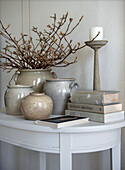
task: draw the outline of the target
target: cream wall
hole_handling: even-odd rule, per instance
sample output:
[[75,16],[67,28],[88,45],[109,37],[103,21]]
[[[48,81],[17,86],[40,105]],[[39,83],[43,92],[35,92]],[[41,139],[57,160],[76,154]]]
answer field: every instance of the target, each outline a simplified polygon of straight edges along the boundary
[[[101,90],[120,90],[120,97],[124,106],[125,99],[124,74],[125,70],[124,66],[125,48],[125,1],[119,0],[111,1],[113,0],[99,0],[95,1],[91,0],[87,1],[83,0],[80,1],[70,0],[69,1],[63,0],[54,1],[50,0],[45,1],[43,0],[0,0],[0,18],[6,26],[9,22],[11,25],[10,31],[17,37],[22,30],[27,33],[31,33],[31,29],[29,32],[29,27],[34,26],[38,26],[39,29],[44,29],[47,24],[51,21],[49,16],[55,13],[60,17],[64,13],[69,12],[69,16],[74,18],[74,23],[77,22],[81,15],[85,15],[83,21],[77,29],[72,36],[72,39],[77,42],[83,43],[89,39],[89,28],[93,26],[102,26],[104,29],[104,39],[109,40],[108,44],[99,51],[100,77],[101,75]],[[18,170],[30,170],[39,169],[38,152],[33,152],[23,149],[22,150],[17,147],[12,146],[1,142],[0,148],[2,155],[0,158],[0,170]],[[93,50],[87,47],[77,53],[78,61],[77,63],[66,68],[52,69],[57,73],[58,77],[72,77],[76,78],[76,82],[79,84],[80,88],[85,90],[92,89],[93,71]],[[97,152],[99,153],[73,155],[73,164],[74,170],[97,170],[109,170],[110,168],[109,161],[105,160],[109,157],[109,150],[104,152]],[[11,77],[13,73],[9,74],[5,73],[1,71],[0,78],[1,106],[4,106],[3,96],[6,89],[7,84]],[[59,170],[59,164],[58,162],[59,158],[56,154],[54,156],[50,154],[48,157],[48,161],[47,170]],[[125,169],[125,164],[124,160],[125,156],[125,147],[124,143],[125,143],[124,131],[123,129],[122,136],[123,145],[122,149],[123,153],[122,154],[123,158],[122,169],[123,170]],[[11,153],[7,156],[6,152]],[[8,165],[5,163],[8,159]],[[3,40],[1,46],[4,44]],[[25,158],[23,155],[24,152]]]

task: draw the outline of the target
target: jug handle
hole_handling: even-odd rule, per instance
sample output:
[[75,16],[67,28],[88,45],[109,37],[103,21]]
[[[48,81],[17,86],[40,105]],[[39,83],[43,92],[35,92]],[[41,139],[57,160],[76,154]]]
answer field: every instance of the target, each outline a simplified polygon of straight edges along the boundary
[[7,89],[4,94],[4,103],[6,107],[6,95],[8,91],[8,86]]
[[77,90],[79,86],[78,83],[73,83],[69,85],[70,90]]
[[55,72],[51,72],[54,78],[57,78],[57,76]]
[[15,85],[17,83],[17,79],[20,73],[20,72],[21,71],[17,70],[10,80],[9,83],[10,86],[13,79],[14,81]]

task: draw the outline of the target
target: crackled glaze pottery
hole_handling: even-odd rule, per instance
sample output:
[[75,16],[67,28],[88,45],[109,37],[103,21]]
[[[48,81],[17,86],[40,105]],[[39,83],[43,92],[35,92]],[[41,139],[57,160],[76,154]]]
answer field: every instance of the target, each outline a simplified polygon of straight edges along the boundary
[[21,115],[21,101],[24,97],[28,95],[32,92],[33,92],[32,86],[18,85],[8,85],[7,88],[6,93],[5,91],[4,99],[6,110],[7,113],[11,115]]
[[50,96],[53,101],[54,106],[53,107],[53,113],[51,114],[59,115],[63,115],[65,112],[66,107],[67,109],[68,98],[69,100],[70,93],[72,90],[76,90],[78,88],[78,84],[73,82],[76,80],[72,78],[62,78],[60,79],[46,79],[46,82],[44,86],[43,91],[49,96]]
[[16,73],[15,74],[14,76],[15,84],[28,85],[33,85],[33,90],[36,92],[43,92],[43,87],[46,79],[49,78],[55,78],[56,76],[55,72],[51,72],[51,69],[30,69],[32,70],[28,69],[23,69],[25,70],[21,70]]
[[39,93],[33,92],[35,93],[32,93],[23,99],[21,105],[21,110],[25,118],[25,119],[32,120],[38,120],[48,118],[52,112],[53,108],[53,102],[50,97],[46,95],[43,93]]

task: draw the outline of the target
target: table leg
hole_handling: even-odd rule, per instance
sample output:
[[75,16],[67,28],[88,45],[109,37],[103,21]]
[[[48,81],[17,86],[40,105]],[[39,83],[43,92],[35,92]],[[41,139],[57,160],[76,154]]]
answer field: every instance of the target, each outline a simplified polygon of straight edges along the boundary
[[71,135],[69,134],[60,134],[60,170],[72,170],[72,160],[71,145]]
[[39,155],[40,161],[39,159],[40,163],[40,168],[38,169],[42,170],[46,170],[46,153],[40,152]]
[[113,170],[121,170],[121,143],[119,143],[119,144],[112,148],[111,151],[112,167],[111,165],[111,168]]

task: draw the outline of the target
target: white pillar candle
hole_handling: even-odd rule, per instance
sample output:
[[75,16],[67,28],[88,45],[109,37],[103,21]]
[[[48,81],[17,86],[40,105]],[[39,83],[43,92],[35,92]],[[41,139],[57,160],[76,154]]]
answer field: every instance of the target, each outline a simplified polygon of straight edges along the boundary
[[94,39],[97,40],[103,40],[103,27],[92,27],[91,29],[90,27],[89,34],[89,40],[92,40],[98,33],[99,32],[101,33]]

